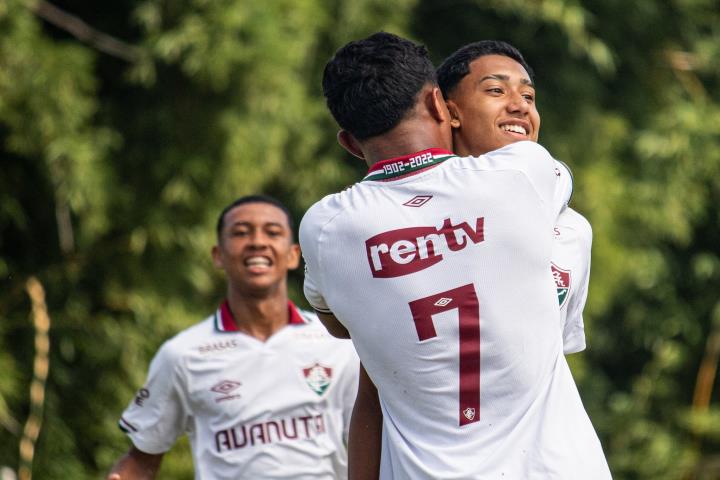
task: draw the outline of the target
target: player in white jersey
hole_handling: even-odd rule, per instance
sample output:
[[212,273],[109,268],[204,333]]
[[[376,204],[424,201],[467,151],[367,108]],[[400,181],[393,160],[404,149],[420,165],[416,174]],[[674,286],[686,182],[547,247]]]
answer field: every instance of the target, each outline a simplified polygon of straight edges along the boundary
[[[438,83],[446,100],[451,117],[454,151],[460,155],[481,155],[509,144],[524,140],[537,142],[540,124],[540,116],[536,107],[532,71],[518,50],[504,41],[485,40],[464,46],[448,57],[438,69]],[[560,314],[564,353],[574,353],[586,348],[582,313],[587,296],[592,232],[590,225],[583,216],[569,207],[563,209],[555,224],[552,258],[550,267],[555,281]],[[356,437],[361,436],[363,445],[373,445],[381,435],[381,414],[375,387],[362,372],[356,412],[365,416],[364,429],[354,432]],[[379,468],[378,450],[365,449],[358,453],[369,476]]]
[[223,210],[218,223],[218,244],[213,249],[214,263],[225,270],[228,281],[227,299],[213,315],[165,342],[152,361],[147,381],[122,415],[119,424],[134,443],[129,453],[119,461],[108,479],[154,478],[163,455],[181,434],[188,434],[192,448],[196,479],[347,479],[347,438],[350,414],[357,387],[358,360],[350,341],[332,338],[314,315],[297,309],[287,298],[287,270],[298,267],[300,250],[293,241],[290,216],[284,206],[270,197],[251,196],[239,199]]
[[306,262],[305,295],[333,334],[351,336],[369,377],[377,387],[383,415],[380,479],[549,479],[604,479],[610,477],[600,444],[583,407],[563,354],[559,328],[559,311],[550,266],[554,221],[570,196],[570,173],[537,144],[522,141],[481,157],[457,157],[447,152],[451,147],[450,116],[435,82],[434,71],[424,48],[390,34],[380,33],[342,47],[326,67],[322,83],[329,107],[342,129],[338,138],[349,151],[364,158],[371,169],[365,181],[317,203],[306,213],[299,232]]
[[[437,70],[439,85],[446,100],[451,117],[454,152],[460,155],[481,155],[514,142],[526,140],[537,142],[541,123],[536,104],[532,70],[516,48],[502,41],[485,40],[463,46],[447,58]],[[561,213],[556,223],[551,267],[556,284],[561,316],[565,353],[574,353],[586,348],[582,313],[586,300],[589,279],[592,230],[588,220],[568,206]]]

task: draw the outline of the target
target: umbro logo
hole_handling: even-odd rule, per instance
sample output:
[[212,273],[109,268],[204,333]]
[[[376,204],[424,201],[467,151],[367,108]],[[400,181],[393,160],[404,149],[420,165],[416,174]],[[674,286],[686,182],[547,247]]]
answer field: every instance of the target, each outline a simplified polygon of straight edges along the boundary
[[446,306],[452,302],[452,299],[444,297],[435,302],[434,305],[437,306],[442,307]]
[[432,195],[419,195],[402,204],[405,206],[412,207],[420,207],[427,203],[431,198],[432,200]]
[[215,401],[218,402],[238,398],[241,396],[238,394],[233,394],[242,384],[239,382],[228,380],[223,380],[209,389],[213,392],[222,396],[216,397]]

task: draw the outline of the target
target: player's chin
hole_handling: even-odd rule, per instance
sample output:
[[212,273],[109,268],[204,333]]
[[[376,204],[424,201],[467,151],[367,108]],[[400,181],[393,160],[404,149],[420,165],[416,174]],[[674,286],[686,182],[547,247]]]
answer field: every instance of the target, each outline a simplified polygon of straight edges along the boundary
[[253,296],[262,296],[275,290],[281,281],[276,276],[267,274],[265,275],[257,275],[244,279],[244,289]]

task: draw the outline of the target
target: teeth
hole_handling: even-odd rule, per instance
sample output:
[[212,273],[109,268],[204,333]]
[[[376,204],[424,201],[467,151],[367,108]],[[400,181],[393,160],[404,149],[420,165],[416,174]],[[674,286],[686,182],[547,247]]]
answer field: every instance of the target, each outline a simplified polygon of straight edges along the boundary
[[245,264],[248,266],[257,266],[261,265],[264,266],[270,266],[270,260],[264,257],[251,257],[247,259],[246,258]]
[[523,135],[527,135],[526,129],[518,125],[507,124],[500,126],[503,130],[521,134]]

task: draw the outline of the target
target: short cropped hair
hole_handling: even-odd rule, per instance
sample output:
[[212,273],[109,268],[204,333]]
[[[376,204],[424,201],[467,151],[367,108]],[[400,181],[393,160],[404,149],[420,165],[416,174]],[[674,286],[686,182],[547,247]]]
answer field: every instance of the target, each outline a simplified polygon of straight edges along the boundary
[[328,108],[341,128],[349,132],[358,140],[364,140],[384,133],[395,127],[416,104],[419,93],[426,84],[437,84],[435,69],[424,46],[390,33],[378,32],[364,39],[351,42],[340,48],[326,65],[323,74],[322,85]]
[[437,70],[438,83],[446,100],[459,83],[470,71],[470,63],[480,57],[488,55],[499,55],[506,56],[516,61],[524,67],[533,82],[534,80],[534,73],[518,49],[511,45],[503,41],[495,40],[483,40],[463,46],[448,57],[443,62]]
[[241,205],[255,203],[264,203],[272,205],[283,211],[286,217],[291,236],[291,241],[294,237],[293,235],[294,223],[290,211],[283,203],[271,196],[260,194],[255,194],[241,197],[235,200],[223,209],[218,218],[216,227],[216,231],[218,242],[220,241],[225,223],[225,217],[228,212]]

